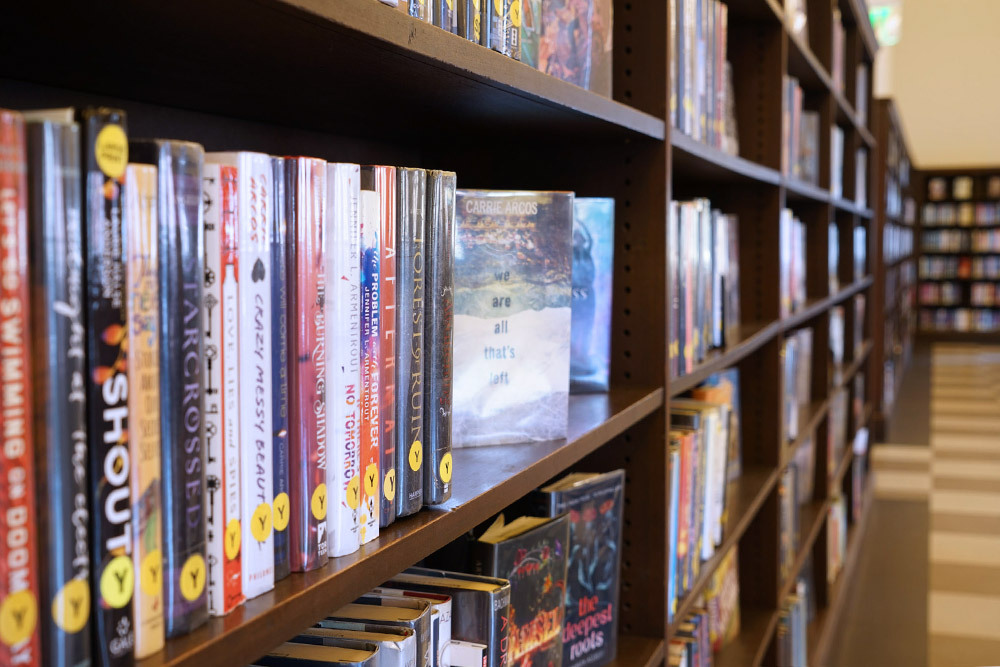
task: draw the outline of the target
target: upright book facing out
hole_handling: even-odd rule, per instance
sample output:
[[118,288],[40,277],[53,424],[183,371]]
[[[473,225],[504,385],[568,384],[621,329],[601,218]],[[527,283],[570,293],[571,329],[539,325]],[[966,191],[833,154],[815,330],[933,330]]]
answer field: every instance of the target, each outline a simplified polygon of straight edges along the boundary
[[572,283],[572,325],[570,383],[572,392],[607,391],[609,386],[611,340],[610,342],[614,239],[614,200],[607,198],[584,198],[576,197],[574,204]]
[[379,438],[381,487],[379,518],[379,526],[387,526],[396,519],[395,498],[397,490],[396,448],[398,427],[396,410],[398,389],[396,379],[396,362],[399,342],[396,329],[397,293],[397,229],[398,225],[397,176],[398,171],[396,167],[374,166],[374,183],[379,205],[380,245],[380,385],[379,394],[380,434]]
[[272,157],[273,215],[271,219],[271,330],[272,394],[271,402],[273,438],[273,476],[274,580],[278,581],[290,574],[290,538],[288,529],[290,505],[289,438],[289,354],[288,285],[288,232],[284,158]]
[[379,536],[380,487],[381,483],[380,470],[380,337],[381,327],[380,304],[380,226],[379,197],[376,185],[378,167],[362,166],[361,170],[360,199],[361,321],[361,493],[360,540],[363,545]]

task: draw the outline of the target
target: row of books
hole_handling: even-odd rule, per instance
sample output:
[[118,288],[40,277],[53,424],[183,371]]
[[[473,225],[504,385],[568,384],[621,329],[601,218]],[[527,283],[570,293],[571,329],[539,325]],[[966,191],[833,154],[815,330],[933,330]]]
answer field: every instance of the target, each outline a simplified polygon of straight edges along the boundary
[[737,155],[739,151],[732,69],[727,57],[728,25],[728,6],[718,0],[670,0],[669,6],[671,87],[670,94],[670,119],[673,127],[689,137],[732,155]]
[[[829,312],[829,347],[830,351],[829,366],[829,376],[832,382],[837,383],[842,382],[847,349],[847,343],[845,323],[845,306],[838,305],[831,308]],[[853,296],[852,305],[854,312],[851,343],[851,357],[856,358],[860,355],[864,340],[864,327],[866,319],[867,298],[863,293]]]
[[786,175],[815,185],[819,184],[820,137],[820,119],[819,112],[803,108],[804,100],[804,93],[797,79],[786,75],[783,79],[783,105],[782,128],[783,135],[782,150],[782,173]]
[[904,195],[903,190],[907,186],[902,184],[898,178],[889,171],[886,176],[886,190],[885,194],[886,198],[885,210],[887,217],[897,219],[902,218],[902,221],[907,224],[912,224],[914,220],[915,202],[912,197]]
[[962,203],[925,203],[922,209],[922,223],[924,227],[947,226],[983,226],[1000,225],[1000,202],[982,202],[978,203],[964,202]]
[[712,557],[723,539],[726,519],[727,485],[741,474],[741,414],[739,373],[736,368],[712,376],[701,386],[691,391],[689,396],[671,400],[670,408],[670,427],[668,456],[670,485],[667,588],[668,622],[672,622],[680,600],[690,591],[700,572],[702,563]]
[[963,298],[963,291],[961,285],[954,283],[945,282],[941,283],[924,283],[919,286],[919,295],[920,303],[924,305],[953,305],[961,303]]
[[924,257],[919,258],[919,271],[921,279],[955,279],[1000,280],[1000,257]]
[[689,373],[705,359],[710,350],[732,344],[738,340],[740,321],[739,250],[739,222],[736,217],[713,209],[708,199],[697,199],[690,202],[670,202],[668,218],[668,272],[670,283],[670,325],[668,346],[670,371],[674,377]]
[[920,328],[929,331],[989,332],[1000,331],[1000,309],[943,308],[922,308],[920,312]]
[[[831,164],[830,187],[831,195],[836,199],[843,199],[845,195],[844,186],[844,168],[847,157],[845,146],[845,135],[843,129],[835,124],[831,130]],[[859,207],[863,208],[867,206],[868,198],[868,153],[866,148],[857,148],[854,155],[854,197],[853,202]]]
[[610,98],[612,94],[613,20],[613,1],[607,0],[380,0],[420,20],[429,22],[449,32],[523,62],[541,71]]
[[797,667],[808,664],[807,628],[815,613],[815,602],[808,576],[801,576],[796,579],[794,590],[783,602],[779,612],[775,638],[776,660],[777,667]]
[[786,208],[781,211],[779,222],[779,281],[780,291],[779,312],[781,317],[786,317],[804,307],[806,300],[806,225],[794,215],[791,209]]
[[713,656],[739,636],[740,627],[738,556],[735,547],[724,556],[706,586],[704,594],[694,607],[677,626],[677,630],[668,647],[667,664],[671,667],[710,667],[713,662]]
[[883,255],[885,262],[892,263],[910,255],[913,253],[914,233],[912,227],[902,226],[887,222],[883,230]]
[[949,200],[960,201],[979,199],[1000,200],[1000,175],[973,176],[969,175],[961,175],[952,177],[938,176],[927,178],[927,201],[936,202]]
[[783,341],[781,353],[783,374],[782,397],[782,431],[786,441],[796,441],[802,434],[800,425],[808,420],[811,399],[812,373],[813,333],[812,328],[802,328],[792,333]]
[[[867,263],[867,229],[863,226],[855,226],[852,231],[850,252],[853,260],[853,268],[852,272],[854,281],[859,281],[865,278]],[[830,294],[835,294],[841,287],[839,278],[840,246],[840,234],[838,224],[830,223],[828,230],[828,269]]]
[[982,230],[971,231],[967,230],[953,230],[944,230],[924,231],[922,235],[922,245],[924,250],[954,252],[970,251],[975,252],[1000,252],[1000,229]]

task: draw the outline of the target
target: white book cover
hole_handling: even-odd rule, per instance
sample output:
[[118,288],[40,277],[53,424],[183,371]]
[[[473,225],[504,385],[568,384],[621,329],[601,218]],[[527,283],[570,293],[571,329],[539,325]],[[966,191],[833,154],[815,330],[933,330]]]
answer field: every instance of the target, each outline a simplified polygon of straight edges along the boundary
[[329,410],[333,425],[333,449],[331,463],[327,469],[328,478],[327,485],[332,500],[328,517],[328,537],[331,556],[339,556],[355,552],[361,543],[359,530],[361,482],[360,467],[361,361],[361,275],[359,202],[360,196],[360,167],[355,164],[332,164],[327,165],[329,208],[326,258],[329,264],[327,293],[333,305],[328,312],[330,324],[327,328],[328,380],[331,384]]
[[449,667],[482,667],[487,659],[488,654],[486,645],[462,641],[454,640],[449,643],[448,651],[450,659]]
[[271,297],[268,276],[270,269],[270,218],[273,214],[273,173],[269,156],[258,153],[208,153],[205,161],[238,167],[236,228],[238,289],[239,373],[240,458],[242,463],[242,508],[245,519],[242,532],[242,570],[243,594],[249,599],[274,588],[274,580],[272,435],[273,431],[270,399],[272,394],[271,343]]

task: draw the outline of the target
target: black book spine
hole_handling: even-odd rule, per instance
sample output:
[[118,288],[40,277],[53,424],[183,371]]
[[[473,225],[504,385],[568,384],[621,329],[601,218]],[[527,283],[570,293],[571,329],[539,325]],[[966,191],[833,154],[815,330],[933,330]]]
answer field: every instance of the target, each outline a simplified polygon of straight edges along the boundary
[[207,621],[206,504],[204,469],[204,379],[201,361],[204,351],[201,303],[204,266],[204,226],[201,193],[204,152],[200,145],[188,142],[155,140],[131,143],[133,160],[158,164],[158,225],[160,320],[160,397],[163,506],[164,616],[167,638],[186,634]]
[[424,503],[429,505],[442,504],[451,497],[453,469],[451,432],[452,418],[452,358],[454,315],[454,264],[456,176],[454,172],[428,171],[427,175],[426,256],[425,270],[426,284],[424,355],[424,434],[423,489]]
[[272,370],[273,470],[274,545],[275,551],[274,557],[275,581],[282,579],[290,573],[290,541],[287,527],[290,509],[289,488],[288,412],[289,406],[288,365],[287,272],[287,232],[286,188],[283,158],[272,158],[274,196],[273,217],[271,225]]
[[424,333],[426,177],[425,170],[399,168],[398,173],[397,277],[396,328],[397,351],[396,374],[396,431],[395,466],[397,471],[396,516],[410,515],[420,510],[423,502],[424,380]]
[[84,264],[81,215],[79,132],[77,124],[42,121],[28,123],[30,256],[34,417],[34,438],[36,445],[37,494],[44,509],[38,513],[41,573],[39,615],[45,664],[55,666],[88,664],[90,660],[90,574],[86,407],[86,342],[84,306]]
[[478,44],[482,44],[482,19],[483,15],[481,7],[481,0],[458,0],[457,14],[458,30],[458,34],[468,40]]
[[122,213],[127,151],[125,112],[113,108],[85,109],[81,117],[83,128],[83,206],[87,275],[87,330],[88,352],[87,400],[89,411],[90,473],[92,482],[91,543],[94,638],[93,657],[98,664],[113,666],[132,665],[134,641],[132,598],[134,579],[132,568],[129,429],[127,366],[127,321]]

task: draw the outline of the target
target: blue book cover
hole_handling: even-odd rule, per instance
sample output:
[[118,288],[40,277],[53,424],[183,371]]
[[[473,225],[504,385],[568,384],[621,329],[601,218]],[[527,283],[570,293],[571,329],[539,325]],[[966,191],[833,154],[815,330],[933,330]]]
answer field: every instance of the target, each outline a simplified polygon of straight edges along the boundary
[[614,238],[614,200],[610,198],[575,198],[574,205],[572,283],[572,326],[570,375],[571,391],[577,393],[608,391],[609,386],[610,361]]
[[679,444],[672,441],[669,449],[670,492],[668,512],[668,524],[671,528],[668,537],[668,545],[667,564],[668,568],[667,589],[667,623],[672,623],[676,612],[678,593],[677,579],[678,541],[678,527],[680,471],[680,459]]

